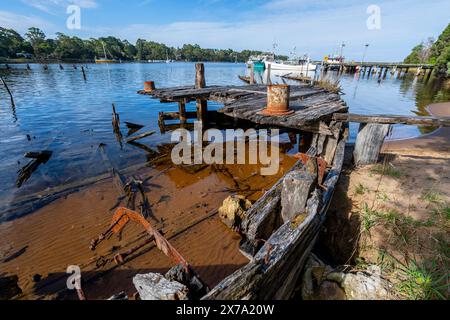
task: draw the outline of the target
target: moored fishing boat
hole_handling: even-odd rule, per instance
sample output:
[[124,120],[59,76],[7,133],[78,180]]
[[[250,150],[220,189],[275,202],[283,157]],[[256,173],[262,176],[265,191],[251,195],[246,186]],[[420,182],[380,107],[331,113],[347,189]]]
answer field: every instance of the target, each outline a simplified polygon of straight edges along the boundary
[[293,71],[302,72],[315,71],[317,66],[314,64],[312,64],[309,59],[304,59],[285,61],[265,61],[265,67],[268,68],[270,64],[270,66],[271,70],[278,70]]

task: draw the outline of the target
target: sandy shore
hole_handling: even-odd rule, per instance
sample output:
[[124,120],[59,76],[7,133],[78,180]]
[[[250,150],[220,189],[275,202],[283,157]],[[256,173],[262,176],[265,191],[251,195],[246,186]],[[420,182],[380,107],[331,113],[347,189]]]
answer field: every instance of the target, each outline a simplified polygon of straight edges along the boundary
[[[331,206],[327,221],[319,242],[324,254],[333,264],[351,266],[354,271],[366,270],[369,265],[381,268],[383,277],[391,282],[399,299],[428,299],[441,298],[448,294],[445,281],[448,277],[449,219],[450,191],[450,128],[440,128],[432,133],[417,138],[385,142],[382,152],[386,155],[386,168],[381,163],[343,170]],[[430,114],[437,116],[450,116],[450,102],[430,105],[427,109]],[[421,272],[430,279],[437,292],[417,284]],[[419,276],[415,273],[408,273],[408,270],[419,270]]]
[[[81,268],[85,291],[88,299],[105,299],[117,292],[124,291],[131,296],[135,290],[131,280],[136,273],[155,272],[164,273],[175,264],[150,243],[123,265],[116,266],[113,260],[115,254],[126,251],[147,238],[140,225],[129,223],[121,236],[115,235],[100,245],[95,252],[89,250],[89,242],[109,227],[113,212],[111,208],[121,195],[110,179],[86,187],[80,191],[61,198],[26,216],[0,224],[2,239],[0,246],[0,275],[17,275],[24,294],[21,299],[54,299],[66,287],[66,268],[70,265],[77,265]],[[240,236],[227,228],[215,213],[227,196],[236,193],[247,194],[251,202],[256,200],[293,166],[297,159],[282,154],[280,170],[277,175],[264,177],[259,174],[259,165],[225,165],[217,168],[209,166],[196,173],[187,172],[178,167],[170,167],[168,171],[154,168],[143,169],[132,174],[147,183],[145,193],[151,205],[151,223],[160,230],[186,259],[209,287],[213,287],[221,280],[249,261],[238,250]],[[58,298],[72,299],[77,297],[72,293],[68,296]]]
[[[431,133],[415,138],[396,140],[385,142],[381,153],[397,153],[412,155],[418,155],[437,156],[443,158],[450,158],[450,127],[442,127]],[[427,107],[427,111],[432,115],[437,116],[450,116],[450,102],[445,102],[443,103],[439,103],[433,104]]]

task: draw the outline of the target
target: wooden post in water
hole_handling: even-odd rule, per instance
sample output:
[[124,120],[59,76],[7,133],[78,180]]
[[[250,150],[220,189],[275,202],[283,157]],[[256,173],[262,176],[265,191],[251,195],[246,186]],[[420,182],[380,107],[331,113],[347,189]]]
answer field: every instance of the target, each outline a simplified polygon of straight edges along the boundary
[[388,134],[390,129],[391,124],[365,123],[361,123],[357,137],[353,154],[353,160],[355,165],[364,165],[376,163],[378,160],[379,154],[385,138]]
[[83,65],[81,68],[84,80],[87,81],[86,73]]
[[2,83],[6,89],[10,97],[12,107],[15,107],[15,104],[13,96],[7,84],[4,80],[3,77],[0,76],[0,79]]
[[271,85],[272,84],[271,79],[271,64],[269,63],[267,67],[267,78],[266,83],[267,85]]
[[250,65],[250,84],[255,84],[254,64],[252,62]]
[[[204,71],[204,64],[202,63],[197,63],[196,66],[196,73],[195,88],[198,89],[204,88],[206,85],[206,83]],[[199,121],[203,121],[205,120],[205,116],[207,112],[207,101],[203,99],[198,99],[196,100],[197,110],[197,117]]]
[[180,101],[178,102],[179,110],[179,119],[181,123],[186,122],[186,116],[185,103],[184,101]]

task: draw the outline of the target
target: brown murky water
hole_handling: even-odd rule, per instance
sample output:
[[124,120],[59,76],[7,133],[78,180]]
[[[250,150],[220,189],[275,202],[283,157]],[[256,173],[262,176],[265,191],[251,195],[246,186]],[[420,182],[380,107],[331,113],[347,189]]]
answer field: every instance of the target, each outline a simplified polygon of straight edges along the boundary
[[[89,299],[104,299],[122,290],[131,295],[135,292],[131,279],[136,273],[153,272],[164,273],[175,264],[152,244],[147,244],[137,256],[118,267],[112,260],[116,253],[123,252],[147,238],[141,226],[129,223],[120,238],[116,235],[99,245],[95,252],[90,251],[89,242],[109,227],[114,212],[111,208],[122,193],[109,178],[53,202],[31,214],[18,219],[0,224],[0,233],[3,239],[0,249],[1,269],[3,273],[19,275],[19,286],[24,290],[23,299],[48,298],[75,298],[75,294],[67,296],[64,291],[67,279],[66,268],[70,265],[79,265],[85,282],[83,287]],[[145,181],[145,193],[151,205],[151,216],[148,220],[163,233],[192,266],[206,284],[212,287],[228,275],[249,261],[238,251],[239,235],[227,229],[215,213],[227,196],[236,193],[245,195],[254,202],[281,177],[295,162],[295,158],[281,153],[280,169],[277,175],[263,177],[259,173],[260,165],[222,165],[205,166],[197,172],[181,167],[164,164],[151,168],[142,168],[133,172],[133,176]],[[41,275],[42,279],[38,282],[32,281],[35,274]],[[57,295],[64,292],[64,296]]]

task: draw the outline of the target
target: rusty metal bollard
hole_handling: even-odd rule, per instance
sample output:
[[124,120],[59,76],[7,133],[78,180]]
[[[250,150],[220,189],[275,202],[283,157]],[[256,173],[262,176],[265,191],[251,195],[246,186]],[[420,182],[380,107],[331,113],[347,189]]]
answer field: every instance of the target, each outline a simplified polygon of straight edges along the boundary
[[155,90],[155,85],[154,81],[148,81],[144,82],[144,91],[147,92],[151,92]]
[[289,85],[283,84],[279,84],[275,85],[267,85],[267,108],[262,111],[261,114],[269,116],[280,116],[292,114],[294,111],[289,109],[289,101],[290,89]]

